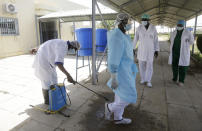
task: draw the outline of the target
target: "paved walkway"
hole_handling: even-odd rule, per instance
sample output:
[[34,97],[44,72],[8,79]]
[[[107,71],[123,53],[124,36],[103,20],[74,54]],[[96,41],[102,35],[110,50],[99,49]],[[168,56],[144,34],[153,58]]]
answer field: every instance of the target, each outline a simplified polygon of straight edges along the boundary
[[[131,125],[121,126],[114,125],[113,122],[103,120],[104,110],[104,105],[105,101],[92,93],[79,86],[68,85],[68,90],[72,102],[72,106],[68,107],[65,113],[70,114],[70,117],[65,117],[59,114],[51,115],[47,115],[40,111],[29,107],[29,103],[44,108],[48,108],[42,104],[42,98],[40,86],[40,82],[33,76],[33,72],[31,68],[31,64],[33,60],[33,56],[19,56],[0,60],[0,71],[2,75],[0,77],[0,119],[1,123],[0,130],[3,131],[9,130],[16,131],[98,131],[167,131],[202,131],[202,73],[201,69],[197,69],[193,66],[189,70],[184,87],[180,87],[170,81],[172,77],[171,68],[167,63],[168,59],[168,42],[161,42],[161,51],[158,58],[154,62],[153,89],[139,84],[140,78],[138,74],[136,82],[138,93],[138,103],[131,105],[126,108],[124,116],[132,118],[133,122]],[[106,87],[106,83],[109,78],[109,73],[104,70],[99,74],[99,84],[95,86],[91,85],[88,81],[82,83],[94,90],[95,90],[113,100],[113,94],[110,89]],[[60,81],[64,77],[59,73]],[[88,69],[86,71],[81,73],[87,75]],[[68,62],[69,59],[65,60]]]

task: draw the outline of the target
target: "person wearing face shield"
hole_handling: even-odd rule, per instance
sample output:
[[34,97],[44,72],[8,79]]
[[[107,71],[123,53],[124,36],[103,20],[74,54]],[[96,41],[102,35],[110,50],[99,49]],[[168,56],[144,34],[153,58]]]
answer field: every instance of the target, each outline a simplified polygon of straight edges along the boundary
[[135,35],[133,43],[134,43],[134,50],[136,47],[136,45],[139,40],[139,42],[137,56],[138,61],[139,65],[139,69],[141,78],[140,84],[145,84],[146,83],[148,87],[152,87],[151,78],[152,80],[153,68],[153,59],[154,55],[157,59],[158,55],[159,47],[157,30],[156,29],[153,25],[149,23],[150,17],[149,15],[145,14],[143,14],[141,18],[142,18],[142,24],[138,27],[136,32]]
[[[186,72],[190,63],[190,44],[191,46],[194,42],[194,38],[190,31],[188,29],[184,28],[185,24],[185,21],[183,20],[179,20],[177,24],[177,26],[175,31],[171,33],[170,40],[171,44],[170,47],[169,64],[172,64],[173,78],[173,82],[177,83],[181,86],[185,85],[184,84],[185,76],[186,76]],[[178,79],[179,80],[179,84],[178,81]],[[179,75],[179,79],[178,78]]]
[[114,102],[105,104],[105,119],[109,120],[111,119],[111,115],[114,114],[114,123],[117,124],[129,124],[133,121],[131,119],[122,117],[124,110],[124,108],[130,104],[131,103],[136,103],[137,99],[137,95],[135,83],[136,76],[137,70],[136,64],[134,62],[132,41],[129,35],[126,34],[126,30],[127,31],[131,29],[131,22],[128,14],[122,13],[121,13],[117,15],[116,21],[115,23],[118,27],[108,32],[107,34],[108,44],[107,42],[108,50],[108,69],[111,75],[111,77],[107,84],[113,91],[115,94]]
[[43,96],[44,96],[44,102],[45,104],[49,104],[49,97],[48,92],[50,88],[51,85],[54,85],[58,83],[57,81],[57,77],[56,68],[57,67],[65,74],[69,82],[75,84],[75,82],[71,76],[64,67],[63,65],[64,63],[64,58],[67,53],[68,50],[73,49],[78,50],[80,47],[80,43],[79,45],[78,41],[66,41],[58,39],[51,39],[53,40],[49,40],[42,44],[37,51],[33,65],[33,69],[34,67],[36,77],[40,79],[41,80]]

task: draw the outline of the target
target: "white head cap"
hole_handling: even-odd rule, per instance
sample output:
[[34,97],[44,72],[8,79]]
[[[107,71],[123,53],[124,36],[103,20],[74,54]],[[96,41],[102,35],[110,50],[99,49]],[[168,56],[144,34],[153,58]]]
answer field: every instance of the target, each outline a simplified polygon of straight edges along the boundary
[[124,13],[120,13],[116,15],[118,16],[117,17],[115,21],[115,25],[118,25],[125,20],[128,20],[130,18],[128,14]]

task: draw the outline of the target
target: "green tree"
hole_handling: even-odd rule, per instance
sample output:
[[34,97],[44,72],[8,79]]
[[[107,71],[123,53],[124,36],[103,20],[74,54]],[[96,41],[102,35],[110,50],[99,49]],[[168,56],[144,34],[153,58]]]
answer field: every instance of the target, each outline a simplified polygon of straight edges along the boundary
[[114,20],[105,20],[105,21],[107,25],[107,27],[105,25],[103,21],[99,24],[97,26],[98,28],[108,28],[106,29],[110,30],[114,28]]

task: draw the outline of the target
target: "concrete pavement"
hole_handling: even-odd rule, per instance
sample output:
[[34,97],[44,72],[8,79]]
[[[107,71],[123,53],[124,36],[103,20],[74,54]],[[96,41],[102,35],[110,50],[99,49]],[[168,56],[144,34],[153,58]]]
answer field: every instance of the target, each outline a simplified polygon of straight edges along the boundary
[[[104,105],[105,101],[101,98],[83,88],[78,85],[74,86],[68,83],[68,91],[73,104],[64,112],[70,115],[70,117],[65,117],[59,114],[47,115],[43,112],[29,107],[29,103],[43,108],[47,108],[47,106],[43,105],[43,101],[40,87],[40,83],[33,75],[33,71],[31,67],[31,64],[33,60],[33,56],[27,55],[8,58],[0,60],[0,70],[1,74],[0,79],[1,86],[0,87],[0,119],[1,123],[0,130],[5,131],[9,130],[16,131],[123,131],[121,130],[130,131],[202,131],[202,90],[201,79],[202,73],[201,69],[195,68],[194,64],[192,64],[185,81],[186,82],[184,87],[180,87],[171,81],[172,77],[171,67],[167,64],[168,58],[168,43],[164,41],[160,41],[161,51],[158,58],[154,60],[154,72],[152,81],[153,87],[149,88],[144,85],[139,84],[140,79],[139,75],[137,76],[136,83],[138,94],[138,99],[137,103],[131,105],[126,108],[124,115],[126,117],[132,118],[133,121],[131,125],[115,125],[110,121],[106,121],[103,119],[104,113]],[[91,85],[90,81],[82,81],[86,86],[108,97],[113,102],[113,93],[106,85],[106,83],[109,78],[109,73],[102,66],[102,71],[99,75],[99,81],[98,85]],[[81,70],[84,79],[88,74],[88,68]],[[66,63],[74,63],[73,59],[66,58]],[[59,79],[61,82],[64,76],[59,72]],[[76,71],[70,68],[72,75]],[[64,66],[70,67],[69,64]]]

